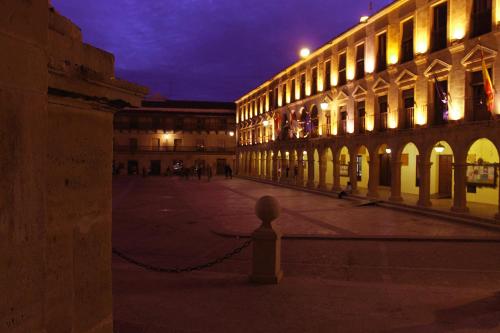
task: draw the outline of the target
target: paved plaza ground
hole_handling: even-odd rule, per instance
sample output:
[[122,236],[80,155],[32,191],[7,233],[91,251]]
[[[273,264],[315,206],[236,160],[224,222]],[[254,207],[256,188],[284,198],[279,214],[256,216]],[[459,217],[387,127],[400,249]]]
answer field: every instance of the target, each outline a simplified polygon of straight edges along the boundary
[[282,215],[274,224],[284,232],[282,259],[285,276],[281,284],[274,286],[258,286],[247,283],[251,265],[251,248],[220,264],[198,272],[175,274],[149,272],[131,265],[118,258],[113,257],[115,332],[382,332],[500,332],[500,231],[377,207],[355,200],[340,200],[320,195],[238,179],[215,178],[212,182],[171,178],[118,177],[114,179],[113,224],[113,246],[139,260],[164,267],[183,267],[208,262],[238,247],[260,223],[254,215],[255,201],[263,195],[274,195],[282,205]]

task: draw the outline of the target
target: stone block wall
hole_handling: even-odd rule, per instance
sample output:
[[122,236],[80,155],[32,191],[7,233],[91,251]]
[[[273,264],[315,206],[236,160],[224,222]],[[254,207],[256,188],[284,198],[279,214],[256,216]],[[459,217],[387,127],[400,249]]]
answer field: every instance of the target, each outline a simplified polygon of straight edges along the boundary
[[113,55],[82,43],[80,29],[48,7],[47,0],[7,0],[0,3],[0,124],[0,273],[0,332],[112,332],[111,253],[111,202],[112,126],[113,113],[122,105],[138,105],[147,92],[145,88],[114,78]]

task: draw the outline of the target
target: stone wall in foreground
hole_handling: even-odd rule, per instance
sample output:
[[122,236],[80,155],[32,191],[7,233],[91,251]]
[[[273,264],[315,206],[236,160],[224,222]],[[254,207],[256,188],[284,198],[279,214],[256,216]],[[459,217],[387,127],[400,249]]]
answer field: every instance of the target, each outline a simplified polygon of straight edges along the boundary
[[139,105],[147,90],[114,77],[114,57],[110,54],[83,43],[79,28],[48,6],[46,0],[7,0],[0,3],[0,114],[0,273],[0,332],[112,332],[111,247],[111,201],[112,125],[113,113],[125,105]]

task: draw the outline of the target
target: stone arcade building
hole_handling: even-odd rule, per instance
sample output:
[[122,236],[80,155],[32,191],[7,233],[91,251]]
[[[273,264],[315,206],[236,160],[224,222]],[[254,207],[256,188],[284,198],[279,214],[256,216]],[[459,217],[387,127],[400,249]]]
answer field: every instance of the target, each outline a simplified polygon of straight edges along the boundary
[[493,110],[488,109],[482,70],[486,67],[494,84],[500,76],[500,61],[498,55],[500,40],[500,0],[400,0],[394,2],[289,67],[237,100],[238,174],[329,191],[339,191],[349,182],[359,195],[422,206],[447,207],[458,213],[465,213],[472,209],[498,218],[499,195],[498,172],[500,137],[500,97],[497,91]]

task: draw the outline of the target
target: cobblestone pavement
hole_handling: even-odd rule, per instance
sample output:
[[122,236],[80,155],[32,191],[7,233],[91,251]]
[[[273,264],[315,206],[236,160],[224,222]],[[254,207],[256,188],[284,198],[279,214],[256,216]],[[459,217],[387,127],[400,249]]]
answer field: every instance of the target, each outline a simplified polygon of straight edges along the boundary
[[[177,274],[162,274],[144,271],[113,257],[115,318],[115,331],[120,333],[137,332],[441,332],[500,332],[500,242],[500,232],[371,206],[359,206],[359,202],[332,198],[238,179],[207,181],[152,178],[121,177],[114,180],[113,229],[113,246],[149,264],[173,267],[187,266],[209,261],[239,246],[245,239],[226,235],[245,235],[260,225],[253,212],[255,202],[261,195],[274,195],[280,202],[284,211],[275,224],[287,235],[300,237],[283,240],[283,268],[286,277],[279,286],[255,286],[246,282],[250,268],[251,250],[247,249],[230,260],[201,272]],[[324,239],[308,239],[309,235]]]

